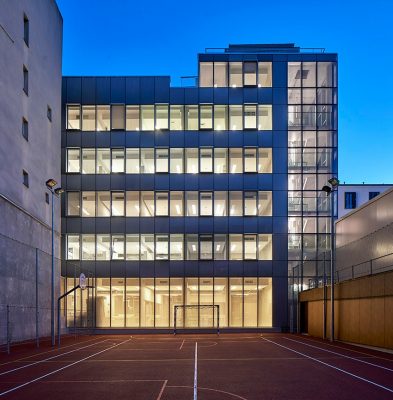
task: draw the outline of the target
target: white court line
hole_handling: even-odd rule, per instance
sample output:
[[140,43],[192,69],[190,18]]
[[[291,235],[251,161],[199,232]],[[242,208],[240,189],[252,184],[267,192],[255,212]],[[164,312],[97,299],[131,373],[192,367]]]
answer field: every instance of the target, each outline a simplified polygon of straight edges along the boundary
[[38,355],[47,354],[56,351],[74,346],[80,344],[82,344],[97,340],[101,339],[101,337],[96,337],[96,338],[89,340],[72,344],[62,347],[58,347],[54,349],[43,352],[36,353],[32,355],[17,359],[17,360],[10,361],[3,363],[0,364],[0,367],[4,365],[10,364],[15,362],[27,359],[34,357]]
[[105,340],[98,342],[85,346],[63,353],[41,360],[36,361],[29,364],[9,370],[0,373],[0,376],[8,374],[25,368],[39,364],[62,356],[65,355],[93,346],[112,339],[105,339]]
[[393,393],[393,389],[387,388],[389,387],[384,386],[372,381],[355,374],[349,372],[345,370],[332,365],[315,358],[303,353],[290,348],[270,340],[262,336],[261,338],[266,341],[275,345],[286,349],[297,354],[299,354],[307,358],[324,365],[328,367],[336,370],[348,375],[365,382],[378,387],[387,391]]
[[39,377],[29,381],[10,389],[0,393],[0,397],[1,397],[14,391],[26,386],[30,384],[38,381],[44,378],[52,375],[63,370],[80,363],[95,356],[103,353],[114,348],[119,346],[132,340],[132,336],[131,338],[105,349],[91,355],[83,358],[68,365],[57,369],[53,371],[43,375],[39,376]]
[[161,400],[162,395],[168,382],[168,380],[165,380],[162,387],[156,400]]
[[310,347],[315,348],[319,350],[337,355],[341,357],[347,358],[356,361],[372,366],[393,372],[393,369],[386,367],[385,367],[369,362],[356,358],[341,354],[330,350],[324,349],[320,347],[312,345],[288,338],[284,337],[284,339]]
[[193,388],[194,394],[194,400],[197,400],[197,342],[195,342],[195,356],[194,373],[194,384]]
[[184,344],[185,340],[184,338],[179,349],[180,350],[181,350]]

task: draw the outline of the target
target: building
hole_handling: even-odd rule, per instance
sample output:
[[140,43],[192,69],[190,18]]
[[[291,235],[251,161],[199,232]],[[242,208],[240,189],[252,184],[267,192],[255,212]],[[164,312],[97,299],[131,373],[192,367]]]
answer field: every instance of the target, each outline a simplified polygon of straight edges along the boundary
[[338,188],[338,217],[340,218],[382,193],[388,190],[393,187],[393,185],[389,184],[347,184],[343,183]]
[[[174,325],[174,305],[219,305],[221,328],[286,330],[295,320],[295,310],[289,309],[295,292],[294,269],[301,278],[317,274],[317,257],[330,248],[330,231],[332,212],[329,201],[321,189],[328,179],[337,174],[337,55],[318,50],[310,52],[290,44],[271,45],[231,45],[225,49],[199,54],[197,84],[193,87],[172,87],[168,76],[144,77],[63,77],[62,159],[62,182],[66,189],[62,218],[64,290],[75,287],[80,270],[90,275],[95,288],[69,296],[67,303],[67,324],[103,328],[170,329]],[[179,326],[186,328],[211,328],[214,324],[213,309],[208,307],[194,307],[180,317]]]
[[[0,134],[1,138],[0,157],[0,319],[5,322],[5,306],[10,305],[11,340],[25,339],[36,334],[36,307],[46,312],[39,312],[39,334],[48,334],[50,313],[51,279],[51,199],[44,183],[51,177],[60,183],[61,177],[60,163],[61,153],[61,79],[62,55],[62,18],[54,0],[27,1],[2,0],[0,18]],[[60,202],[55,203],[56,259],[60,257]],[[1,322],[0,340],[4,340],[5,331]],[[60,270],[60,262],[56,263],[58,275]],[[57,283],[57,294],[59,289],[59,279]]]

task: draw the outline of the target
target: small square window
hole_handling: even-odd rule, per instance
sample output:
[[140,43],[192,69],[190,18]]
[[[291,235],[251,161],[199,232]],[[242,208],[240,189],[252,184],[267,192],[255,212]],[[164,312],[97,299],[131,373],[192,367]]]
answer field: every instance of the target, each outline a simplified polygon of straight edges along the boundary
[[29,176],[27,171],[23,170],[23,183],[28,189],[29,185]]
[[369,200],[370,200],[376,197],[380,194],[379,190],[378,192],[369,192]]
[[24,65],[23,67],[23,89],[26,94],[27,96],[28,94],[28,71],[26,67]]
[[52,110],[50,106],[48,104],[47,109],[47,117],[50,122],[52,122]]
[[28,142],[28,121],[24,118],[22,118],[22,135]]
[[47,193],[45,193],[45,200],[48,205],[49,203],[49,194]]
[[26,15],[25,13],[24,16],[24,41],[27,46],[29,46],[29,20]]

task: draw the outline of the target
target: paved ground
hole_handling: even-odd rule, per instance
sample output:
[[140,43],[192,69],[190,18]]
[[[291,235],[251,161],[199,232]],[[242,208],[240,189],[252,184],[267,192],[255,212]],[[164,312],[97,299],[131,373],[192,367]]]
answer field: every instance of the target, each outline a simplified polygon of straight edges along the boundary
[[68,399],[97,400],[102,399],[173,400],[194,399],[194,382],[198,400],[305,399],[339,399],[373,400],[393,399],[393,355],[338,343],[332,344],[303,336],[272,334],[223,334],[218,335],[158,335],[90,336],[77,339],[69,338],[63,341],[62,347],[52,349],[47,342],[38,350],[23,345],[14,347],[11,356],[0,352],[0,399],[51,399],[62,400]]

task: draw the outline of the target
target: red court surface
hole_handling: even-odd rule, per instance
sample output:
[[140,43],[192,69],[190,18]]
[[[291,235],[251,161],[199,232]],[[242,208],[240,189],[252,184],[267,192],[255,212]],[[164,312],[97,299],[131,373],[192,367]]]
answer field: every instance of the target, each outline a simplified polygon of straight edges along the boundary
[[62,400],[76,399],[89,400],[110,399],[173,400],[194,399],[194,381],[196,385],[196,394],[198,400],[305,399],[357,399],[374,400],[393,399],[393,355],[338,343],[333,344],[304,336],[284,334],[252,334],[193,335],[115,335],[88,336],[76,339],[69,337],[64,340],[60,348],[52,348],[46,342],[38,350],[28,346],[14,346],[12,355],[0,354],[0,399],[51,399]]

